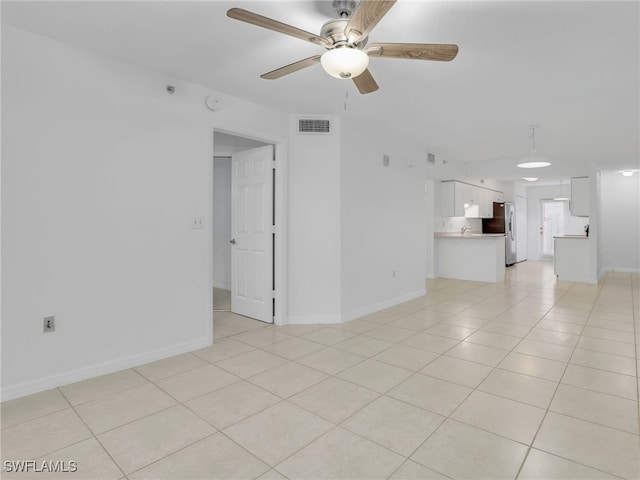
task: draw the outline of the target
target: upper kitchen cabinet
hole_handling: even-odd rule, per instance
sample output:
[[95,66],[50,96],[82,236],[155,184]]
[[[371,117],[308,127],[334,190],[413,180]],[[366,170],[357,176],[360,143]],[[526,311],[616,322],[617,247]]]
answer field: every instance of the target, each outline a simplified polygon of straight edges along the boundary
[[573,177],[571,180],[571,193],[570,210],[572,216],[585,217],[589,217],[589,177]]
[[457,181],[450,180],[441,182],[441,216],[446,217],[488,218],[491,218],[493,214],[493,202],[498,202],[502,201],[502,192],[500,192]]
[[441,216],[446,217],[451,217],[464,216],[464,208],[462,200],[463,192],[462,193],[463,187],[459,182],[451,181],[443,181],[441,184]]

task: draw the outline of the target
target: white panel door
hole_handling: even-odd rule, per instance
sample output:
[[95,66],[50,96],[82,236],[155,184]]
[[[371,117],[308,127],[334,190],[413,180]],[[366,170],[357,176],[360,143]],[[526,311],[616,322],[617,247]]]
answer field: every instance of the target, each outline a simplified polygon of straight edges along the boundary
[[269,145],[263,147],[232,154],[232,204],[231,311],[238,314],[271,323],[273,322],[273,302],[272,298],[273,284],[273,199],[272,195],[273,183],[273,146]]

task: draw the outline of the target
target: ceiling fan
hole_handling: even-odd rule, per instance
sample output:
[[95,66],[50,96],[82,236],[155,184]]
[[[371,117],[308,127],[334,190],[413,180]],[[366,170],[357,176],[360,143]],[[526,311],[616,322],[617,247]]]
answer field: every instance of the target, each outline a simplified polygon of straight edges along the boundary
[[226,13],[230,18],[252,24],[297,38],[324,47],[328,51],[321,55],[316,55],[293,63],[261,75],[265,79],[277,79],[320,62],[326,72],[337,78],[352,79],[361,94],[375,92],[379,87],[368,69],[369,57],[433,60],[440,61],[452,61],[458,53],[458,46],[451,44],[393,43],[377,43],[367,44],[369,34],[397,0],[361,0],[356,7],[355,0],[333,0],[333,7],[337,10],[339,18],[327,22],[321,27],[320,36],[240,8],[232,8]]

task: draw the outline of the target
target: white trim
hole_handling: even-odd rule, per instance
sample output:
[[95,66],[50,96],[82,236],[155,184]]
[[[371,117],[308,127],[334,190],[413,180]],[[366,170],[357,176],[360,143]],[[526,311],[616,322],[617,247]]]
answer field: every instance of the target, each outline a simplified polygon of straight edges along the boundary
[[302,316],[295,316],[289,317],[287,325],[300,325],[323,324],[339,324],[344,322],[340,315],[328,315],[324,316],[318,315],[304,315]]
[[618,267],[605,267],[601,268],[600,273],[598,277],[600,280],[604,275],[605,274],[610,272],[631,273],[640,273],[640,269],[636,268]]
[[[204,136],[206,143],[205,151],[207,152],[205,160],[205,171],[207,172],[208,180],[207,204],[204,209],[206,217],[205,218],[207,251],[209,286],[213,284],[214,273],[213,264],[213,201],[214,179],[214,130],[208,126]],[[207,288],[207,313],[205,317],[207,345],[212,345],[214,340],[213,321],[214,314],[213,293],[212,287]]]
[[5,401],[21,397],[68,384],[142,365],[147,363],[203,348],[212,345],[206,340],[199,339],[155,350],[81,368],[49,376],[18,384],[10,385],[2,388],[1,401]]
[[[213,159],[215,151],[213,135],[218,132],[242,137],[273,145],[276,165],[274,190],[275,194],[275,210],[274,214],[277,222],[278,233],[275,237],[275,255],[276,261],[274,267],[276,290],[275,298],[276,310],[272,324],[279,325],[287,324],[288,313],[287,309],[288,263],[286,234],[287,230],[287,188],[288,168],[286,139],[278,137],[273,137],[263,132],[249,131],[210,122],[209,127],[210,139],[208,148],[210,152],[207,161],[207,171],[209,175],[209,200],[207,208],[209,222],[212,226],[213,212]],[[214,286],[213,257],[213,231],[209,228],[208,249],[209,281],[210,290]],[[213,339],[213,330],[210,338]]]

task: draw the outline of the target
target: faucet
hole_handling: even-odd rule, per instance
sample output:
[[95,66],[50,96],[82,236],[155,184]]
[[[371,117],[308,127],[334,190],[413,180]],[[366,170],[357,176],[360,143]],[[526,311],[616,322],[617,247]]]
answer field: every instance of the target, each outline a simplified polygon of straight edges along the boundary
[[461,228],[461,235],[464,235],[466,231],[471,230],[471,227],[468,225],[466,225]]

